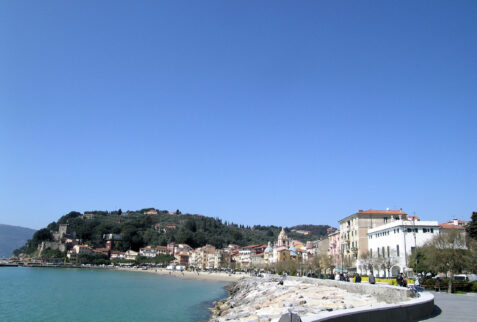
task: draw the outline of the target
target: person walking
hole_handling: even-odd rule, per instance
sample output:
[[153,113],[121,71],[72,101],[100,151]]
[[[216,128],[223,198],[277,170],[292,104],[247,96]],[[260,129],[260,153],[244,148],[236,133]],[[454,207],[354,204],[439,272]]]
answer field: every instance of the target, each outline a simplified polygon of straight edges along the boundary
[[374,284],[376,283],[374,275],[372,273],[368,276],[369,278],[369,282],[370,284]]
[[359,273],[357,273],[355,279],[355,283],[361,283],[361,279],[362,281],[361,277]]
[[398,285],[398,286],[402,286],[402,279],[403,281],[401,273],[398,273],[397,278],[396,276],[396,281]]
[[403,287],[407,287],[407,279],[406,275],[403,275],[402,280],[402,285]]

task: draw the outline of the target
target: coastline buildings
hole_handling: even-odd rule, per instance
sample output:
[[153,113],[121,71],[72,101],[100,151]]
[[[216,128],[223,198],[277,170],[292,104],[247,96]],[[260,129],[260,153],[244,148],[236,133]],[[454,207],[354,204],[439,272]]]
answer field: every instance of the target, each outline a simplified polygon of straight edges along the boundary
[[401,210],[376,210],[370,209],[368,210],[359,210],[358,212],[339,220],[340,226],[341,256],[341,265],[338,265],[341,270],[356,271],[356,262],[368,249],[368,229],[383,225],[394,220],[406,218],[407,214]]
[[461,234],[465,235],[465,228],[468,222],[456,219],[456,218],[453,219],[445,223],[440,224],[439,227],[442,232],[448,231],[451,230],[456,230],[460,232]]
[[331,265],[335,267],[337,267],[341,262],[340,263],[341,255],[341,245],[340,234],[340,230],[336,230],[328,235],[329,243],[328,256],[330,257]]
[[[122,234],[102,234],[104,245],[95,243],[96,249],[81,244],[81,240],[75,238],[75,233],[67,234],[68,227],[65,223],[58,225],[58,231],[51,231],[52,241],[45,241],[39,245],[38,250],[51,249],[67,250],[67,258],[71,261],[78,259],[78,255],[87,254],[91,255],[100,254],[113,259],[136,260],[138,256],[153,258],[159,255],[170,255],[174,257],[172,264],[186,266],[198,269],[261,269],[285,261],[293,261],[303,274],[303,266],[310,272],[319,270],[324,273],[335,272],[357,272],[364,274],[372,272],[378,276],[389,277],[401,272],[409,272],[408,257],[427,242],[441,233],[449,231],[457,231],[464,235],[467,222],[456,219],[440,224],[435,221],[421,221],[415,216],[409,216],[401,210],[361,210],[340,220],[340,231],[329,227],[326,237],[319,240],[308,240],[305,244],[300,241],[289,238],[283,227],[279,233],[276,241],[268,241],[267,245],[256,245],[240,246],[231,244],[221,250],[209,244],[195,249],[186,244],[169,243],[165,246],[147,246],[139,249],[139,253],[133,250],[122,252],[115,250],[115,243],[122,240]],[[152,226],[160,231],[177,229],[176,225],[165,224]],[[83,219],[91,219],[87,216]]]
[[396,220],[368,230],[368,257],[365,259],[359,259],[357,265],[359,273],[366,274],[370,273],[371,267],[375,275],[388,277],[395,276],[399,273],[403,273],[409,270],[408,265],[408,256],[414,253],[418,247],[422,246],[439,234],[440,229],[437,221],[420,221],[418,217],[413,217],[412,220]]

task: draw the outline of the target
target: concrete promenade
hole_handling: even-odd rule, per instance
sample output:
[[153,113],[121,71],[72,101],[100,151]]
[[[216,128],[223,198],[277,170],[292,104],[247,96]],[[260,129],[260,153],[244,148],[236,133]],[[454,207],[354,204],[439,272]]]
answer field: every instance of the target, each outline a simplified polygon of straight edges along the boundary
[[433,315],[429,318],[423,321],[456,321],[460,322],[473,321],[477,321],[476,307],[477,305],[477,295],[468,295],[450,294],[439,292],[431,292],[435,297],[434,301],[435,307]]

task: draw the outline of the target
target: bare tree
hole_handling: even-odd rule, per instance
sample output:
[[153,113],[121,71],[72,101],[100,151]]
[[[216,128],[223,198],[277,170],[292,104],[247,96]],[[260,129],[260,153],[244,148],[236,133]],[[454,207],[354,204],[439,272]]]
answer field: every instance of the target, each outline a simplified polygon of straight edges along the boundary
[[328,269],[332,269],[332,262],[330,256],[329,256],[325,253],[318,256],[318,260],[320,268],[326,273]]
[[452,293],[452,279],[455,273],[460,273],[462,270],[471,268],[473,260],[472,255],[472,251],[467,246],[464,234],[456,229],[454,229],[447,231],[441,231],[440,234],[424,245],[423,250],[425,254],[425,260],[430,267],[435,267],[436,271],[448,273],[449,282],[448,285],[448,292]]
[[386,272],[387,272],[387,276],[390,277],[391,275],[391,271],[392,267],[396,265],[398,263],[398,259],[396,256],[396,251],[392,250],[388,257],[383,257],[381,260],[381,265]]

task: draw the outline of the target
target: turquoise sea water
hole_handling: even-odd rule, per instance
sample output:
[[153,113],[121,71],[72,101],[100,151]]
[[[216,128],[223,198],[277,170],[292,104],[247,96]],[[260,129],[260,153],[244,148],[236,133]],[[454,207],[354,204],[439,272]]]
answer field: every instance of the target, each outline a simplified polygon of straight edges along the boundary
[[224,287],[227,283],[187,280],[154,274],[101,270],[44,268],[0,268],[0,321],[203,321],[209,318],[209,309],[211,301],[227,296]]

